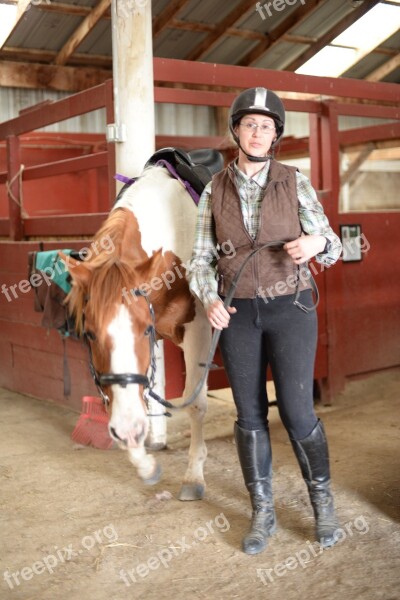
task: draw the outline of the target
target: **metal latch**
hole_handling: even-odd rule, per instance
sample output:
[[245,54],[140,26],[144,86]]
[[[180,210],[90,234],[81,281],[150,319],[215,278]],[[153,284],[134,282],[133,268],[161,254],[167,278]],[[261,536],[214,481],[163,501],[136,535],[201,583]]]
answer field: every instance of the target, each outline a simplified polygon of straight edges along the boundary
[[107,124],[107,129],[106,136],[107,142],[125,142],[127,138],[126,131],[126,125],[124,124],[119,125],[115,124]]

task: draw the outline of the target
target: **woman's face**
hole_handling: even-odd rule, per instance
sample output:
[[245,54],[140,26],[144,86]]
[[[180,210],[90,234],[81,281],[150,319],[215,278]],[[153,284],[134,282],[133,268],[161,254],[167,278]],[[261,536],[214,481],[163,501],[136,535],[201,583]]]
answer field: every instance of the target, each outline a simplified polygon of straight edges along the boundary
[[259,157],[266,156],[272,144],[277,139],[277,133],[275,128],[275,124],[272,118],[259,114],[249,114],[242,117],[240,122],[235,129],[235,133],[239,138],[241,147],[246,154]]

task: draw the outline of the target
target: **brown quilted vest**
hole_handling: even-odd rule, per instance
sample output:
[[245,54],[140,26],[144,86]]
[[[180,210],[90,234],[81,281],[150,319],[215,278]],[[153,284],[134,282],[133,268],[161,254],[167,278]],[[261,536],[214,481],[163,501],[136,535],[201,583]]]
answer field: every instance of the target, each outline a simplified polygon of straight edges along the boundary
[[[302,231],[299,219],[296,179],[296,168],[272,160],[269,169],[268,181],[262,201],[259,230],[254,241],[245,227],[240,205],[240,198],[235,186],[235,176],[231,165],[213,177],[211,199],[217,239],[219,246],[234,248],[234,252],[226,254],[220,251],[217,263],[219,293],[224,296],[228,293],[233,279],[248,255],[257,248],[271,241],[290,241],[299,237]],[[256,254],[249,262],[243,271],[234,294],[235,298],[253,298],[257,296],[263,296],[267,298],[296,293],[297,267],[284,249],[271,249],[267,248]],[[300,281],[300,290],[311,287]]]

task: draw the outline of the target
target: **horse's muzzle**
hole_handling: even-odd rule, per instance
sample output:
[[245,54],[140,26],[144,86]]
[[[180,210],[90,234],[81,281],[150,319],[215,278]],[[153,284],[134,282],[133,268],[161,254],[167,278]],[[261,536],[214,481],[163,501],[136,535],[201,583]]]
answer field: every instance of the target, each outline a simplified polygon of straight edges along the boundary
[[146,431],[144,425],[141,425],[132,429],[128,432],[119,434],[114,427],[110,426],[109,429],[110,436],[121,445],[127,448],[135,448],[142,445],[144,441],[146,435]]

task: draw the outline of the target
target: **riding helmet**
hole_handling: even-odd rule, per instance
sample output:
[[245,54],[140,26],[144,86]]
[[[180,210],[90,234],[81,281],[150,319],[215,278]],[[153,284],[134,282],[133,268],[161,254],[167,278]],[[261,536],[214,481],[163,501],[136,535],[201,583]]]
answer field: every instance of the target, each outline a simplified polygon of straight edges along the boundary
[[240,93],[234,101],[231,107],[229,117],[229,127],[235,141],[239,144],[239,139],[235,134],[234,129],[244,115],[254,113],[266,115],[274,120],[277,134],[276,139],[272,145],[273,147],[279,140],[283,134],[285,122],[285,111],[284,106],[280,98],[272,91],[261,87],[247,89]]

